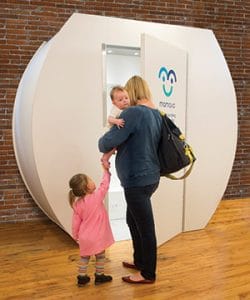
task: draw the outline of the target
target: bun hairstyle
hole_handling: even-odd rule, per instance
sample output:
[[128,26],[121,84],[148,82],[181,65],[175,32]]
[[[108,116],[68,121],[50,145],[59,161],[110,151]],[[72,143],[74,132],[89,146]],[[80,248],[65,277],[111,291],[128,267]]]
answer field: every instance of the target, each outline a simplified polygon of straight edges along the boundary
[[69,187],[71,188],[69,192],[69,202],[71,207],[73,207],[73,205],[77,198],[81,198],[85,196],[86,195],[88,191],[88,186],[87,188],[88,183],[88,179],[87,175],[83,174],[76,174],[70,179],[69,183]]

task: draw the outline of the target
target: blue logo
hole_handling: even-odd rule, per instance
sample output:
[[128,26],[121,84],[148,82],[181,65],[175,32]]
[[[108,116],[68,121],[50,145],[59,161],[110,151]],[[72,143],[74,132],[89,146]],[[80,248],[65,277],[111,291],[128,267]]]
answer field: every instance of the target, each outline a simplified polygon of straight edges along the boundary
[[177,78],[175,73],[173,70],[169,70],[169,72],[165,67],[161,67],[159,72],[158,77],[159,78],[161,79],[163,84],[162,83],[162,88],[165,95],[165,96],[169,97],[172,95],[173,91],[173,87],[175,82],[177,82]]

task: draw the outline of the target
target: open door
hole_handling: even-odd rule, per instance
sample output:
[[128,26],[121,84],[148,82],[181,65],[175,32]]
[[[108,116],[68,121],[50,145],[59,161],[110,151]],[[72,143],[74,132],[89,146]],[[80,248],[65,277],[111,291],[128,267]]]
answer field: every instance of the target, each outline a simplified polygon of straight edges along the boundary
[[[184,134],[186,126],[186,101],[187,97],[186,93],[187,69],[187,52],[175,46],[148,35],[142,33],[141,38],[141,64],[142,76],[148,83],[150,87],[155,105],[161,110],[167,113],[172,120],[177,123]],[[155,218],[158,244],[161,244],[183,231],[184,205],[184,181],[172,181],[166,178],[161,178],[160,185],[153,198],[153,206]]]

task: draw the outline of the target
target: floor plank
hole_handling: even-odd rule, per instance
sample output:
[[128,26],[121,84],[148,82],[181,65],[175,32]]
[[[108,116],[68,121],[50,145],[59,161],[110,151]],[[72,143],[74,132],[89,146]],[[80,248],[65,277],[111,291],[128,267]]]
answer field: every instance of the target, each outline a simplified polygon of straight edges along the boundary
[[98,286],[94,286],[93,282],[94,264],[93,258],[90,263],[89,272],[92,280],[88,285],[82,288],[78,288],[75,283],[76,271],[76,263],[78,259],[78,248],[71,238],[54,224],[48,221],[16,224],[0,224],[0,255],[1,259],[0,284],[0,299],[6,300],[15,299],[84,299],[121,300],[125,299],[162,300],[172,299],[177,300],[219,300],[250,299],[250,199],[222,201],[213,217],[205,229],[180,234],[160,247],[158,251],[157,282],[152,285],[130,285],[121,281],[121,276],[128,274],[128,270],[121,266],[121,260],[132,257],[131,241],[116,242],[107,252],[106,273],[113,275],[113,282]]

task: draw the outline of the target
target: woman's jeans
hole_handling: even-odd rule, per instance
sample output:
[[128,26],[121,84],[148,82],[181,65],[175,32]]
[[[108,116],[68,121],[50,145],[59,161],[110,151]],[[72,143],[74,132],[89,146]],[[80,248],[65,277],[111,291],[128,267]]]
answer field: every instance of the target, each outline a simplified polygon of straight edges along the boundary
[[151,197],[157,188],[159,183],[160,182],[150,185],[140,187],[136,187],[124,188],[127,205],[127,223],[130,230],[131,235],[133,243],[134,253],[134,263],[139,270],[141,271],[141,275],[146,279],[155,280],[156,276],[156,270],[157,248],[155,229],[153,213],[151,203]]

